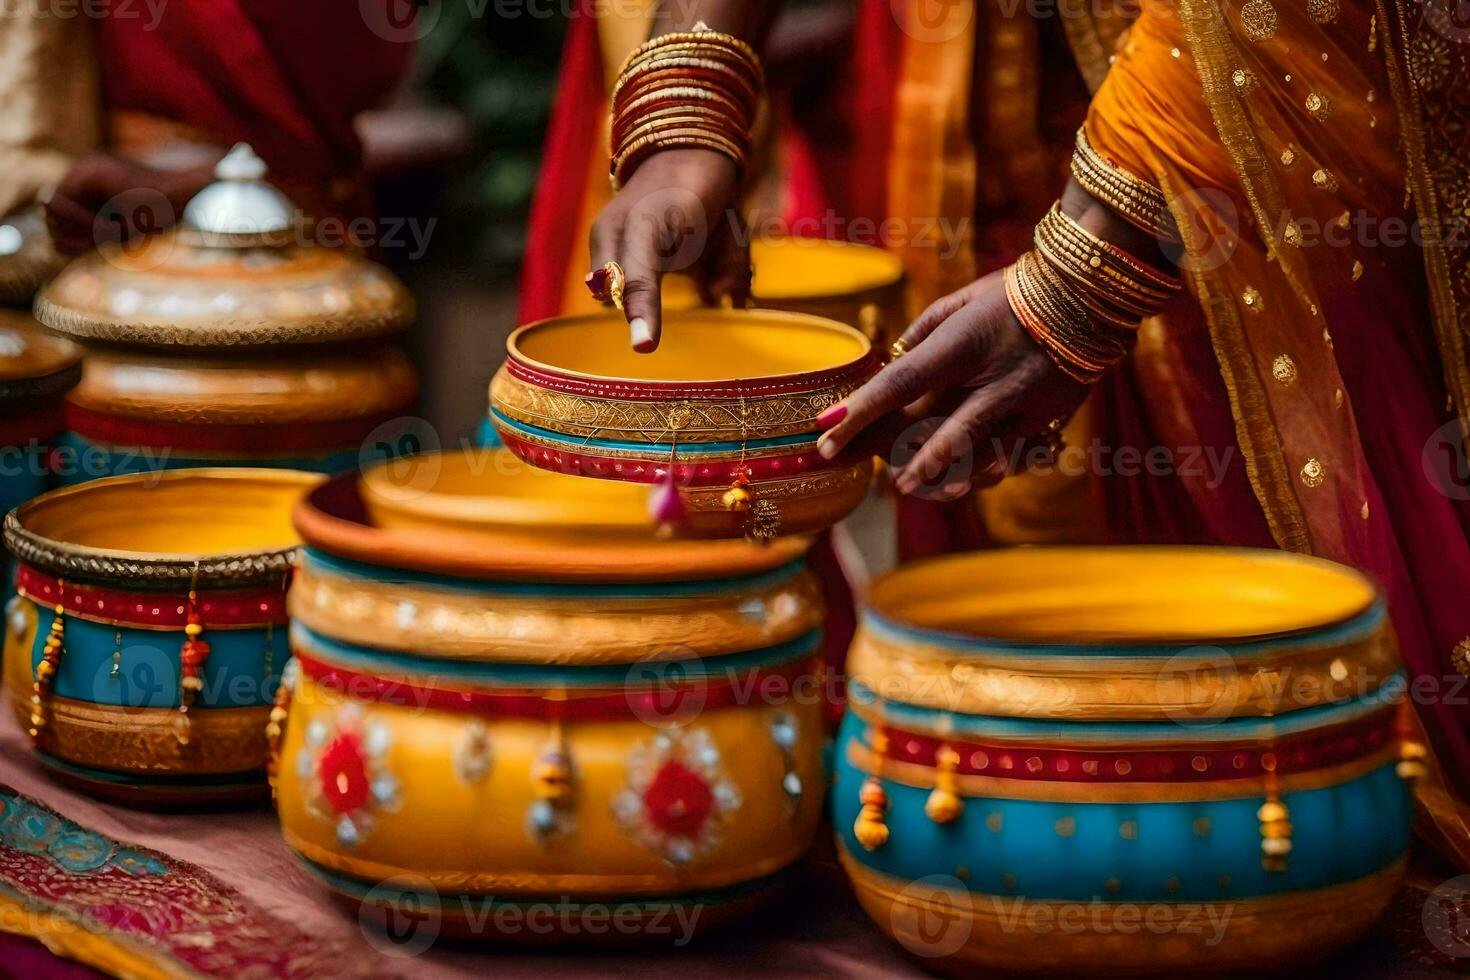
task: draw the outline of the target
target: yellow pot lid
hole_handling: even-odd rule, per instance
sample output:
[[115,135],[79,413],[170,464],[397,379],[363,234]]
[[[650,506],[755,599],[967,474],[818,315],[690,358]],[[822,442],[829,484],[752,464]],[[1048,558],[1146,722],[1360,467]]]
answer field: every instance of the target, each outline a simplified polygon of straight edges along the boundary
[[73,261],[39,293],[35,316],[50,328],[78,338],[155,346],[226,347],[324,343],[380,336],[402,329],[414,316],[414,305],[405,287],[390,271],[347,250],[316,246],[292,205],[264,180],[263,165],[241,144],[218,165],[216,179],[186,206],[182,222],[173,229],[132,243],[106,245]]
[[0,401],[57,393],[72,386],[79,376],[80,349],[66,339],[46,334],[29,314],[17,311],[0,309]]

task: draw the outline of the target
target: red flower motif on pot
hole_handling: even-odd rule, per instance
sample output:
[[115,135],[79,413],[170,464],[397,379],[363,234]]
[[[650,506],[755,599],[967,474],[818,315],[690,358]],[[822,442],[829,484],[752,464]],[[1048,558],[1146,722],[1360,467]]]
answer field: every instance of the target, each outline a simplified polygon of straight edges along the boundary
[[363,752],[361,742],[357,735],[349,732],[340,734],[326,746],[322,753],[319,766],[321,789],[325,802],[334,812],[340,814],[353,812],[366,806],[369,796],[369,777],[367,760]]
[[634,750],[629,759],[625,786],[613,799],[613,813],[626,833],[673,865],[682,866],[719,848],[723,829],[741,805],[740,790],[725,778],[719,749],[704,729],[675,728],[662,732]]
[[686,837],[697,836],[711,812],[714,802],[712,788],[704,778],[678,760],[671,760],[660,767],[644,797],[644,805],[650,820],[657,828],[668,834]]

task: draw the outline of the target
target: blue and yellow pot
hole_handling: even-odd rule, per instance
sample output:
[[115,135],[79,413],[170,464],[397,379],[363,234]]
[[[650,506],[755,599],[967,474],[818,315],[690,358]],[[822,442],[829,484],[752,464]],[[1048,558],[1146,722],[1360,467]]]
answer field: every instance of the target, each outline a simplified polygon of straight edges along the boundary
[[843,862],[869,915],[911,952],[942,970],[994,969],[1066,974],[1273,969],[1313,959],[1361,934],[1383,911],[1399,880],[1410,838],[1411,779],[1422,773],[1422,748],[1400,739],[1403,684],[1381,601],[1370,581],[1343,566],[1282,553],[1188,548],[1056,548],[957,556],[906,566],[873,586],[850,662],[850,710],[838,742],[833,810]]
[[[511,471],[466,454],[430,457],[422,483],[398,464],[324,484],[301,506],[296,523],[307,543],[291,593],[293,661],[275,715],[277,803],[287,843],[342,900],[364,910],[398,902],[430,909],[442,931],[486,939],[672,939],[671,922],[699,928],[742,908],[765,892],[810,845],[820,820],[823,791],[821,691],[816,677],[821,610],[815,583],[801,562],[807,543],[788,538],[767,549],[737,541],[698,543],[655,540],[637,488],[529,470],[502,449]],[[621,928],[590,926],[616,909]]]
[[163,474],[108,478],[42,495],[6,516],[4,539],[18,561],[17,597],[8,611],[4,651],[8,695],[43,764],[58,777],[100,797],[146,804],[218,802],[256,795],[264,790],[267,715],[287,653],[285,597],[296,540],[289,518],[292,505],[317,479],[291,470],[179,470]]

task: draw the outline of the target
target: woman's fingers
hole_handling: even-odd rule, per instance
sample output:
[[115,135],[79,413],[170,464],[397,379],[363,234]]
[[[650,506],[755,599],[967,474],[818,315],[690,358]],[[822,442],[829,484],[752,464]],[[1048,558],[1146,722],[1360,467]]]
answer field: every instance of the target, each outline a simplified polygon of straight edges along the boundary
[[954,486],[954,497],[967,490],[974,477],[978,462],[984,460],[986,466],[999,455],[990,440],[1000,429],[1014,400],[1015,386],[1004,380],[975,390],[939,426],[932,437],[925,442],[895,478],[896,488],[903,493],[912,493],[922,486],[937,487],[946,493]]
[[970,302],[974,297],[982,280],[939,298],[930,304],[905,330],[899,339],[905,347],[911,350],[931,334],[935,328]]
[[960,383],[976,372],[975,346],[967,330],[954,330],[949,337],[936,335],[903,357],[890,363],[865,385],[842,402],[825,411],[816,421],[827,430],[818,442],[818,451],[825,458],[835,457],[860,432],[877,419],[916,401],[929,392]]
[[632,346],[638,353],[650,353],[657,349],[661,335],[661,281],[664,265],[659,246],[665,231],[657,226],[650,215],[629,219],[624,226],[620,260],[625,277],[622,299],[623,312],[628,321]]
[[728,296],[733,307],[740,309],[747,305],[750,297],[753,272],[750,260],[748,241],[739,236],[727,222],[722,221],[717,224],[706,259],[706,274],[699,283],[702,301],[712,307]]

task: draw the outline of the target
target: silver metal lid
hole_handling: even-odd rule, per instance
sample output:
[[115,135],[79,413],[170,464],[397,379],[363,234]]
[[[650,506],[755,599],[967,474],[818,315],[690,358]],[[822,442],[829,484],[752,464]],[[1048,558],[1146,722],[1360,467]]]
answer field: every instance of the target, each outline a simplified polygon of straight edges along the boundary
[[183,212],[183,225],[185,229],[220,238],[210,244],[248,246],[260,243],[261,238],[277,239],[296,224],[299,212],[293,203],[275,187],[264,180],[268,168],[247,143],[238,143],[217,164],[214,172],[216,180],[204,188],[189,201]]

